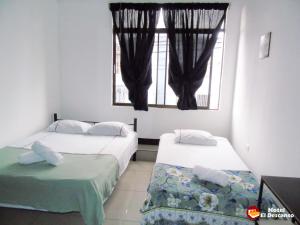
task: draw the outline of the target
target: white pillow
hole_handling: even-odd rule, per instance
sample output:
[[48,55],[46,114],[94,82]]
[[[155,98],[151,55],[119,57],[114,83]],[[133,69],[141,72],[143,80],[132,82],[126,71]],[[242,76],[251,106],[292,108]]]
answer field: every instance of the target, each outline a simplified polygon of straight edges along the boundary
[[48,127],[48,131],[51,132],[63,133],[72,134],[85,134],[87,131],[91,126],[89,123],[82,122],[74,120],[60,120],[53,123]]
[[93,126],[87,131],[89,135],[104,136],[121,136],[125,137],[129,134],[130,130],[127,124],[121,122],[117,122],[111,121],[113,122],[104,122],[98,123]]
[[217,142],[212,135],[208,132],[200,130],[182,129],[177,129],[179,130],[174,130],[175,134],[175,142],[177,143],[192,144],[197,145],[212,146],[216,146],[217,144]]

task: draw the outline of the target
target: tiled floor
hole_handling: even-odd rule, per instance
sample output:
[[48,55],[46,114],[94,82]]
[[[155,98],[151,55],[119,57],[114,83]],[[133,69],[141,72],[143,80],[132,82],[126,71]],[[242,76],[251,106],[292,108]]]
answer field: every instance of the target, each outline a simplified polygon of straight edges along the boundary
[[146,193],[147,187],[150,181],[152,170],[154,163],[150,162],[137,161],[135,162],[131,162],[126,172],[122,176],[111,197],[105,204],[106,221],[105,225],[138,225],[141,218],[141,215],[139,211],[146,197]]
[[[154,163],[152,162],[137,161],[135,162],[131,161],[126,171],[120,179],[112,195],[104,205],[106,217],[105,225],[138,225],[141,218],[141,215],[139,211],[146,197],[146,190],[149,183]],[[31,211],[14,209],[10,209],[0,208],[0,224],[3,225],[84,225],[81,217],[79,213],[65,214],[55,214]]]

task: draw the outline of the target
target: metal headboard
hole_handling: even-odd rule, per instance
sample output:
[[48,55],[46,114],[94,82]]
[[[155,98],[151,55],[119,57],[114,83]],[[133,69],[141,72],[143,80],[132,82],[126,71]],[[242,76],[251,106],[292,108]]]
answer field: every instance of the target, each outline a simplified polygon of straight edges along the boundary
[[[133,123],[127,124],[133,126],[133,129],[136,133],[137,131],[137,118],[134,118]],[[53,116],[54,122],[55,122],[59,120],[63,120],[58,118],[58,114],[56,113],[55,112]],[[100,122],[92,121],[80,121],[83,122],[94,124],[98,123]]]

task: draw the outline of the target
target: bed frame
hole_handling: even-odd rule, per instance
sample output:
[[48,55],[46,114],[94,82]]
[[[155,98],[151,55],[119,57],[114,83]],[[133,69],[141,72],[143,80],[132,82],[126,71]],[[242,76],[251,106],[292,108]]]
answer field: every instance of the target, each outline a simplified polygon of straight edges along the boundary
[[[127,124],[133,126],[134,133],[135,132],[137,132],[137,118],[134,118],[133,123]],[[53,116],[54,123],[55,122],[59,120],[63,120],[58,118],[58,114],[56,113],[54,113]],[[100,122],[92,121],[80,121],[83,122],[94,124],[98,123]],[[136,161],[136,152],[135,152],[132,157],[132,160],[135,161]]]

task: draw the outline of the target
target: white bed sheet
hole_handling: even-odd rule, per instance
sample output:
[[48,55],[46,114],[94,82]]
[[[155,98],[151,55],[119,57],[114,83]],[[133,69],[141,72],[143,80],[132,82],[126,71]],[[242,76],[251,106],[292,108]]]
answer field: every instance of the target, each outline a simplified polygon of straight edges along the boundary
[[20,148],[31,149],[32,144],[36,141],[40,141],[52,149],[57,152],[68,154],[111,154],[115,156],[119,163],[120,175],[125,171],[129,163],[131,157],[137,149],[137,134],[134,132],[130,132],[127,137],[113,136],[98,136],[75,134],[67,134],[52,132],[41,132],[10,145],[12,147]]
[[247,171],[249,170],[245,163],[241,159],[237,154],[227,139],[222,137],[215,137],[217,141],[217,146],[205,146],[195,145],[181,144],[175,143],[175,134],[171,133],[167,133],[160,136],[160,141],[157,158],[156,162],[185,167],[192,168],[196,165],[201,165],[201,166],[218,170],[242,170]]

